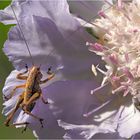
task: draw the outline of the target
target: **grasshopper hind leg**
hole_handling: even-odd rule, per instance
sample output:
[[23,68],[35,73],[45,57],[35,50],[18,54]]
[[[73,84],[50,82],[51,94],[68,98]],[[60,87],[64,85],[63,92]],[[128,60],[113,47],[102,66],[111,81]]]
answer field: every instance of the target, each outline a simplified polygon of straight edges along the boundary
[[[27,113],[27,115],[29,112],[30,114],[29,115],[31,115],[33,118],[35,115],[33,117],[33,113],[32,115],[30,112],[31,112],[36,104],[36,102],[32,102],[31,104],[26,107],[26,111],[29,111],[28,112],[28,113],[27,112],[24,113]],[[43,119],[36,116],[36,119],[39,119],[42,129],[43,127]]]
[[10,99],[14,96],[16,90],[20,88],[25,88],[25,84],[16,86],[15,87],[12,91],[9,97],[8,97],[5,95],[3,95],[5,100],[6,101]]
[[14,109],[8,116],[5,122],[3,123],[7,126],[9,126],[9,124],[17,110],[19,109],[21,104],[23,100],[23,96],[21,94]]
[[43,124],[43,120],[45,119],[40,118],[37,116],[31,113],[31,112],[33,109],[36,103],[34,102],[32,103],[27,106],[25,104],[22,108],[24,112],[25,113],[31,116],[36,119],[40,122],[42,129],[44,127]]
[[40,122],[42,129],[43,127],[43,119],[36,116],[31,113],[31,112],[36,104],[36,102],[31,103],[30,105],[26,106],[26,110],[25,108],[26,111],[24,112],[30,115],[36,119],[38,119]]
[[40,118],[37,116],[26,110],[24,110],[24,112],[36,119],[40,122],[42,128],[44,127],[43,124],[43,120],[45,119]]

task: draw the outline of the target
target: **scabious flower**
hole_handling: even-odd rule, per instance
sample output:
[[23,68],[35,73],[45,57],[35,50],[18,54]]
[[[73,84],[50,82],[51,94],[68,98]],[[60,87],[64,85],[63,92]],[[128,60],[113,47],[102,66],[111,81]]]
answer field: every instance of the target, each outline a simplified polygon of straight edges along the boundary
[[[97,108],[95,103],[89,107],[89,111],[83,115],[87,117],[92,120],[90,124],[76,125],[72,124],[59,120],[59,125],[66,129],[68,133],[63,137],[68,138],[74,138],[76,133],[77,137],[82,138],[91,139],[95,134],[102,133],[107,133],[114,134],[119,133],[120,137],[127,138],[131,138],[136,133],[140,132],[140,106],[140,69],[140,53],[139,49],[140,43],[139,44],[140,34],[140,29],[139,31],[140,23],[140,17],[139,13],[140,9],[140,1],[133,1],[128,3],[118,0],[118,4],[114,5],[113,6],[110,2],[111,8],[104,12],[103,8],[99,13],[100,18],[95,20],[92,24],[93,25],[93,29],[98,28],[99,32],[97,36],[98,38],[98,43],[87,42],[90,51],[102,57],[102,59],[106,64],[106,71],[101,69],[99,65],[93,65],[92,69],[94,73],[98,78],[97,71],[98,71],[105,75],[101,84],[99,88],[95,89],[91,92],[93,96],[98,98],[100,103],[97,104]],[[109,93],[104,92],[100,95],[98,92],[107,85],[111,88]],[[106,137],[102,137],[98,135],[101,139]],[[114,137],[110,135],[110,139]]]
[[[54,103],[53,107],[51,102],[50,105],[44,105],[40,99],[36,101],[36,104],[32,111],[33,114],[39,117],[44,119],[43,123],[44,127],[42,129],[39,122],[32,117],[25,113],[19,108],[14,117],[11,123],[18,123],[29,122],[28,127],[32,129],[37,137],[41,139],[54,138],[61,138],[64,134],[64,130],[58,126],[57,122],[57,118],[66,120],[72,123],[78,122],[87,121],[83,116],[83,114],[91,102],[91,98],[90,91],[95,87],[99,86],[99,81],[95,82],[95,78],[92,78],[92,72],[90,68],[92,63],[96,63],[100,61],[99,57],[95,56],[90,52],[87,49],[85,45],[87,40],[91,41],[90,37],[84,30],[76,19],[70,14],[69,10],[69,6],[65,0],[58,1],[58,0],[35,1],[27,0],[29,1],[24,1],[18,5],[19,1],[12,2],[17,6],[9,6],[8,9],[18,7],[18,13],[15,13],[19,22],[16,26],[12,27],[9,33],[7,41],[6,41],[3,49],[5,53],[13,64],[15,68],[7,78],[3,90],[3,94],[8,97],[13,89],[18,85],[24,84],[25,81],[16,79],[16,75],[20,72],[24,72],[26,63],[30,69],[33,63],[37,66],[41,66],[41,71],[43,74],[43,80],[47,77],[46,71],[51,65],[52,71],[56,72],[54,78],[47,83],[40,87],[42,88],[43,96],[46,100],[51,99]],[[4,102],[4,107],[3,114],[8,115],[14,108],[19,97],[25,89],[17,89],[13,97],[7,101]],[[12,10],[7,11],[2,11],[7,13],[5,17],[3,12],[1,22],[5,21],[5,24],[10,24],[17,23]],[[12,21],[7,19],[7,15],[12,15]],[[30,57],[26,44],[27,42],[31,55]],[[20,24],[21,30],[19,27]]]

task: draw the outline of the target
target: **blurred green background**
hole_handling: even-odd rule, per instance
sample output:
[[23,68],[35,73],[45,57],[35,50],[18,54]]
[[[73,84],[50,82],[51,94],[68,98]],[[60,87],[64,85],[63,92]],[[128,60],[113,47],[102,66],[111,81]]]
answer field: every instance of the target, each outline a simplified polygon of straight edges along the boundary
[[[3,124],[5,119],[6,118],[2,115],[2,111],[3,105],[2,107],[3,102],[2,97],[2,88],[3,88],[6,77],[9,75],[13,68],[11,63],[9,62],[7,58],[4,54],[2,50],[4,43],[7,38],[7,34],[9,29],[10,29],[11,26],[6,26],[0,23],[0,82],[1,80],[0,87],[1,94],[0,99],[0,139],[34,139],[34,137],[31,130],[28,129],[27,131],[22,134],[22,132],[21,134],[22,129],[17,129],[11,126],[12,127],[7,127]],[[6,1],[2,0],[2,1],[0,0],[0,9],[4,9],[8,5],[10,4],[10,1]]]

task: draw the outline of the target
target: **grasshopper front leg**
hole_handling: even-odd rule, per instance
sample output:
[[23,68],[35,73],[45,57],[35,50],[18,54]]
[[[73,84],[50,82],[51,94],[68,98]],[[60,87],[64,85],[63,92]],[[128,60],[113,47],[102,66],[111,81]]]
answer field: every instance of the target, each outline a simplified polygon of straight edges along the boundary
[[24,88],[25,87],[25,83],[24,85],[20,85],[15,87],[12,91],[9,97],[8,97],[4,95],[5,100],[8,100],[13,97],[14,93],[15,93],[16,89],[20,88]]
[[21,73],[18,74],[16,78],[21,80],[25,80],[29,77],[27,76],[22,76],[28,72],[28,66],[26,64],[25,66],[26,69],[25,72]]
[[39,84],[43,84],[47,82],[52,79],[55,75],[55,73],[51,73],[53,74],[50,74],[50,76],[44,80],[39,82],[41,83]]
[[[26,71],[22,73],[19,73],[16,78],[21,80],[25,80],[29,77],[27,76],[22,76],[28,72],[28,67],[29,66],[25,65]],[[10,95],[10,97],[8,97],[4,95],[5,100],[8,100],[13,97],[14,94],[16,89],[20,88],[24,88],[25,87],[25,83],[24,85],[20,85],[15,87],[12,91]]]
[[[41,83],[39,84],[43,84],[47,82],[52,79],[55,75],[55,73],[50,73],[49,71],[50,76],[44,80],[39,82]],[[43,98],[42,92],[41,95],[41,99],[44,104],[48,104],[48,101],[44,101],[46,100]]]
[[42,81],[40,81],[40,84],[43,84],[52,79],[55,75],[55,73],[51,72],[52,67],[50,66],[48,69],[47,74],[49,74],[49,77]]

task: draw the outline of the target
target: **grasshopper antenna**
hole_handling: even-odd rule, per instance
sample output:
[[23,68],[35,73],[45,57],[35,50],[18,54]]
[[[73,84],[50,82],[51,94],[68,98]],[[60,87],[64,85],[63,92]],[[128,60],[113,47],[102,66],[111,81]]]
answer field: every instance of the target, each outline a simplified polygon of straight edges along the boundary
[[28,44],[26,40],[23,32],[17,17],[13,7],[11,4],[11,8],[12,10],[18,25],[22,35],[26,46],[29,53],[30,57],[32,61],[32,65],[34,65],[33,59],[31,53],[30,49],[29,48]]

